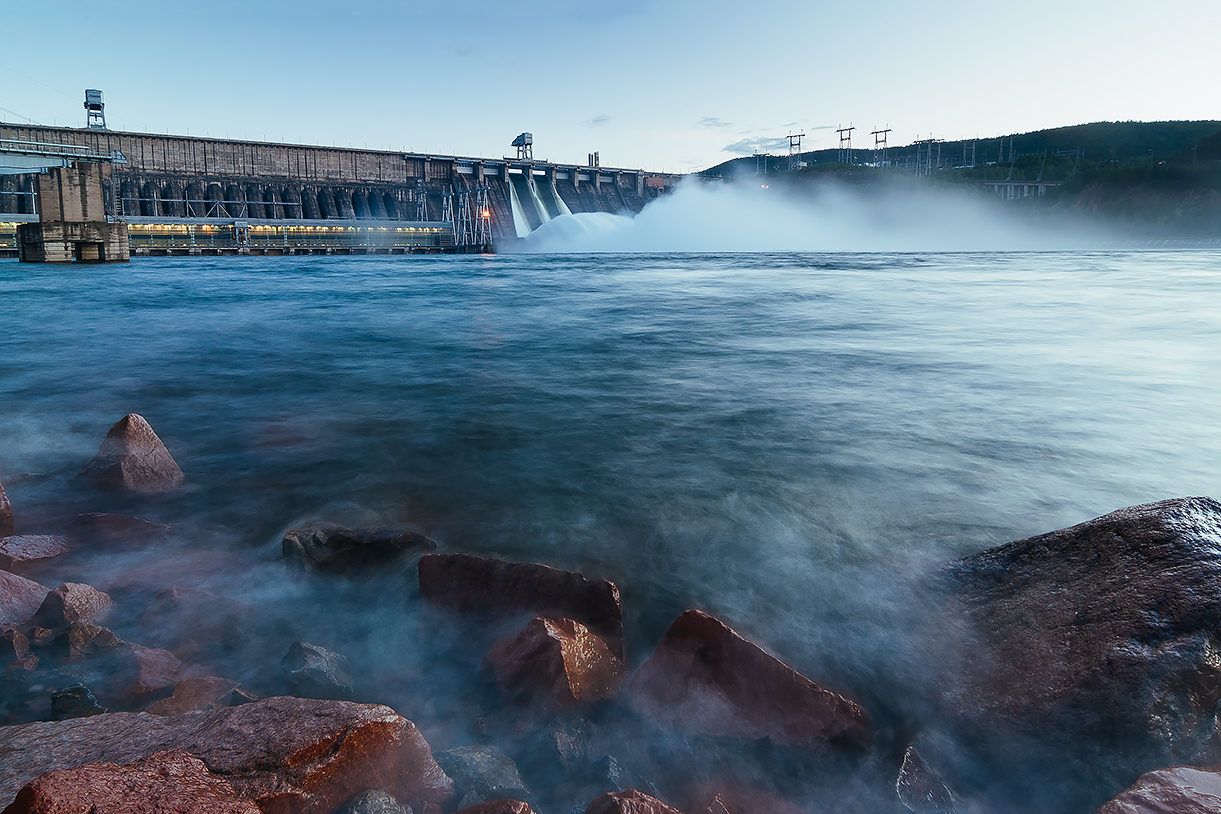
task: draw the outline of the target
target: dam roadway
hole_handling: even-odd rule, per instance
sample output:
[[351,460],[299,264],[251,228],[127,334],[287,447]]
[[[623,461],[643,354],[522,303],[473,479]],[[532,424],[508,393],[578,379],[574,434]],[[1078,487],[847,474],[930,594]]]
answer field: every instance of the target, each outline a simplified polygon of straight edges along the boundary
[[[681,176],[634,169],[584,166],[520,158],[483,158],[137,133],[91,128],[43,127],[0,123],[0,148],[7,143],[72,146],[103,155],[120,154],[103,186],[106,216],[129,223],[132,254],[305,253],[397,253],[428,250],[483,250],[519,239],[552,218],[571,212],[639,212],[649,201],[672,189]],[[38,220],[36,175],[0,175],[0,251],[11,248],[13,223]]]

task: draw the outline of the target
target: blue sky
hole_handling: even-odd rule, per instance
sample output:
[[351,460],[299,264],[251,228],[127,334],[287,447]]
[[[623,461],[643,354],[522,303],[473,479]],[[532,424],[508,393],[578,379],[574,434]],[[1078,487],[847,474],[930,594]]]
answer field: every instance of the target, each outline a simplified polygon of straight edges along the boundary
[[596,149],[605,165],[690,172],[804,130],[806,149],[836,146],[835,126],[854,124],[861,147],[872,129],[889,126],[893,144],[926,137],[981,137],[1091,121],[1221,118],[1220,3],[1215,0],[987,3],[946,0],[933,4],[891,0],[757,4],[708,0],[389,2],[383,0],[178,3],[118,1],[12,3],[3,11],[4,47],[0,54],[0,118],[80,126],[84,87],[103,89],[111,128],[493,156],[509,153],[511,138],[525,129],[535,133],[535,157],[582,163]]

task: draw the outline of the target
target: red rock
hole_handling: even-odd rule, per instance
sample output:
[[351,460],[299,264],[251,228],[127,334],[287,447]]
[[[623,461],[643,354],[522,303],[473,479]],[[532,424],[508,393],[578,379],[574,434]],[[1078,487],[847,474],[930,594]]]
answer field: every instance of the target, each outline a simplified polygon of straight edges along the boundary
[[77,475],[104,489],[124,489],[148,493],[166,492],[178,488],[186,481],[183,473],[160,439],[142,416],[132,413],[120,420],[110,429],[97,454]]
[[632,683],[629,702],[641,714],[680,731],[754,739],[769,736],[777,744],[810,745],[823,740],[859,745],[869,741],[871,725],[859,705],[823,688],[770,655],[715,618],[699,610],[688,610],[677,619]]
[[23,624],[33,617],[49,593],[49,589],[37,583],[6,571],[0,571],[0,629]]
[[108,705],[139,708],[169,691],[183,677],[184,665],[169,651],[146,647],[121,640],[106,628],[82,623],[73,623],[53,641],[54,652],[69,663],[90,661],[100,669],[101,675],[95,680],[91,680],[91,686]]
[[617,693],[624,671],[623,662],[612,653],[604,642],[579,623],[568,619],[540,618],[533,619],[516,638],[493,649],[485,659],[484,670],[492,675],[506,695],[512,697],[546,697],[557,707],[570,707],[611,698]]
[[15,535],[15,530],[14,517],[11,504],[3,487],[0,483],[0,538]]
[[[87,659],[126,644],[109,630],[103,627],[81,623],[70,624],[67,630],[53,640],[59,657],[74,661]],[[35,637],[45,639],[50,631],[44,628],[35,629]]]
[[30,563],[59,556],[69,551],[68,541],[65,537],[49,535],[21,535],[6,537],[0,540],[0,569],[12,571],[17,570]]
[[10,629],[0,635],[0,664],[6,664],[15,659],[22,658],[30,654],[30,645],[28,637],[14,629]]
[[457,814],[533,814],[532,808],[526,802],[510,799],[503,799],[481,803],[461,809]]
[[539,615],[572,619],[581,623],[603,639],[618,658],[623,658],[622,631],[622,611],[618,587],[606,580],[590,580],[578,573],[564,571],[539,564],[515,563],[463,554],[433,554],[422,557],[418,565],[421,596],[432,603],[468,612],[489,612],[524,611]]
[[611,792],[603,794],[590,803],[585,810],[585,814],[681,814],[683,813],[659,800],[634,789],[630,789],[622,792]]
[[164,536],[173,530],[170,526],[145,520],[129,515],[106,513],[85,513],[76,515],[69,524],[68,533],[69,537],[83,541],[116,543],[127,542],[137,543],[150,541]]
[[205,676],[179,681],[175,686],[172,696],[158,701],[148,708],[148,713],[169,716],[195,710],[205,710],[229,706],[225,699],[232,697],[233,691],[238,688],[239,683],[228,679],[212,676]]
[[1218,772],[1187,767],[1176,767],[1149,772],[1140,776],[1134,785],[1100,808],[1096,814],[1215,814],[1221,810],[1221,776]]
[[88,585],[79,583],[63,583],[54,591],[48,593],[32,620],[36,625],[52,629],[62,629],[73,623],[92,624],[103,619],[113,606],[113,601],[109,595]]
[[[942,576],[950,591],[947,625],[934,627],[946,713],[962,729],[996,738],[1016,733],[1037,738],[1045,749],[1077,750],[1082,742],[1107,744],[1108,772],[1119,766],[1134,776],[1157,766],[1193,763],[1221,708],[1221,640],[1215,620],[1221,617],[1221,504],[1209,498],[1179,498],[1125,508],[1072,527],[1013,542],[956,560],[946,566]],[[955,641],[949,633],[966,629],[978,635],[977,640]]]
[[111,713],[62,721],[0,727],[0,806],[8,803],[22,786],[44,773],[98,761],[128,763],[160,751],[179,748],[198,756],[213,773],[229,781],[240,795],[254,801],[265,814],[328,814],[356,794],[370,788],[382,789],[419,811],[425,802],[442,803],[452,795],[452,781],[441,771],[415,725],[382,705],[277,697],[235,707],[165,717],[143,713]]
[[180,749],[157,753],[123,766],[109,762],[90,763],[72,769],[49,772],[24,786],[3,814],[259,814],[259,808],[251,801],[239,796],[228,782],[210,773],[204,762]]

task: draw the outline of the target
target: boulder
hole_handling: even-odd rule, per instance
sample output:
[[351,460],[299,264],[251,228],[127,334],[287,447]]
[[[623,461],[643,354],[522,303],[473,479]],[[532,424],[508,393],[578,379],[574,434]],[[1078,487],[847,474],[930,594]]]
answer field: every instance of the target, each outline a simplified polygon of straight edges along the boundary
[[[1170,763],[1190,762],[1216,730],[1221,696],[1221,505],[1209,498],[1180,498],[1126,508],[1079,525],[1003,545],[949,563],[943,573],[952,596],[948,608],[952,620],[966,620],[977,636],[964,644],[960,663],[946,659],[945,709],[969,731],[982,734],[1017,732],[1048,745],[1108,743],[1108,758],[1133,774]],[[1001,760],[1009,760],[1004,743],[998,747]]]
[[281,664],[288,687],[293,694],[303,697],[342,700],[350,700],[353,693],[353,684],[346,657],[316,645],[303,642],[295,642],[290,647]]
[[173,530],[170,526],[123,514],[103,513],[85,513],[76,515],[70,522],[67,533],[69,538],[85,542],[118,544],[125,543],[143,543],[155,540],[167,535]]
[[565,571],[539,564],[515,563],[463,554],[432,554],[421,557],[418,566],[421,595],[426,601],[466,612],[500,613],[521,612],[576,620],[602,638],[617,657],[623,659],[622,607],[617,586],[606,580],[591,580],[578,573]]
[[1218,772],[1188,767],[1175,767],[1149,772],[1139,777],[1136,783],[1100,808],[1096,814],[1215,814],[1221,811],[1221,776]]
[[64,720],[90,716],[110,712],[102,707],[90,689],[84,685],[78,683],[55,691],[51,697],[51,710],[52,720]]
[[238,795],[229,783],[209,772],[204,762],[180,749],[156,753],[123,766],[109,762],[90,763],[72,769],[48,772],[23,787],[4,814],[259,814],[259,809],[253,802]]
[[19,570],[32,563],[62,555],[70,551],[67,539],[61,536],[49,535],[20,535],[6,537],[0,540],[0,569],[11,571]]
[[50,591],[45,586],[6,571],[0,571],[0,628],[7,628],[24,624],[36,614]]
[[99,761],[125,764],[164,750],[182,749],[200,758],[211,772],[229,781],[240,795],[254,801],[265,814],[328,814],[362,790],[379,787],[421,811],[425,802],[440,803],[451,797],[453,784],[441,771],[415,725],[382,705],[277,697],[235,707],[165,717],[143,713],[112,713],[64,721],[0,727],[0,805],[6,805],[23,785],[47,772]]
[[380,569],[404,556],[436,551],[436,544],[431,540],[415,532],[380,529],[348,529],[330,522],[315,522],[286,532],[282,542],[283,556],[297,565],[324,572],[348,575]]
[[78,583],[63,583],[55,590],[46,594],[45,598],[31,621],[38,626],[54,630],[66,628],[73,623],[92,624],[102,620],[115,604],[109,595],[86,584]]
[[779,745],[806,746],[825,741],[855,745],[868,743],[872,725],[859,705],[823,688],[740,636],[725,624],[700,610],[688,610],[678,617],[632,683],[628,703],[642,715],[679,731],[754,739],[767,737]]
[[534,814],[533,810],[528,803],[514,799],[502,799],[476,804],[460,809],[456,814]]
[[0,634],[0,668],[14,660],[22,658],[30,654],[30,643],[28,637],[15,629],[9,629]]
[[949,789],[936,771],[927,765],[913,747],[909,746],[906,750],[895,784],[896,795],[905,808],[917,814],[952,814],[955,810],[954,799]]
[[14,517],[11,504],[3,487],[3,483],[0,483],[0,538],[15,535],[15,528]]
[[497,747],[485,745],[477,745],[457,748],[436,753],[435,757],[438,764],[453,781],[455,794],[459,799],[472,792],[482,801],[510,798],[528,800],[530,795],[519,774],[515,763]]
[[52,651],[62,660],[60,670],[89,683],[111,705],[130,708],[139,708],[169,692],[182,677],[183,665],[171,652],[146,647],[121,640],[106,628],[78,622],[73,623],[52,641]]
[[534,619],[512,640],[494,648],[485,659],[484,671],[494,677],[504,694],[512,698],[542,698],[559,708],[572,707],[611,698],[616,694],[624,674],[624,663],[612,653],[605,642],[580,623],[569,619],[551,619],[539,617]]
[[177,488],[185,482],[183,472],[152,428],[142,416],[133,413],[127,415],[111,427],[97,454],[77,475],[100,488],[111,490],[127,490],[144,493],[163,493]]
[[383,791],[371,789],[360,793],[346,803],[337,814],[412,814],[412,810],[403,806],[391,795]]
[[622,792],[607,792],[594,800],[585,808],[585,814],[681,814],[683,813],[655,798],[634,789],[630,789]]
[[220,708],[244,702],[245,698],[233,692],[239,688],[239,682],[215,676],[203,676],[176,682],[172,696],[157,701],[149,707],[148,712],[153,714],[171,716],[190,711]]

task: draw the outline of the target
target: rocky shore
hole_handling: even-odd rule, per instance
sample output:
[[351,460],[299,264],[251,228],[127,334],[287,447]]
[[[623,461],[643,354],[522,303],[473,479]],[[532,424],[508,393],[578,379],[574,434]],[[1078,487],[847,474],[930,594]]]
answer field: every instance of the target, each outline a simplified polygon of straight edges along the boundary
[[[1136,506],[944,564],[926,577],[929,606],[912,610],[914,631],[931,657],[925,675],[891,675],[888,694],[802,673],[734,628],[750,620],[721,619],[695,607],[679,614],[659,642],[630,640],[619,584],[550,566],[449,551],[417,529],[351,528],[319,518],[287,530],[276,553],[279,572],[311,589],[327,585],[380,608],[387,618],[411,608],[453,676],[451,687],[402,667],[375,674],[351,662],[326,624],[268,618],[259,594],[209,589],[255,563],[236,552],[178,551],[168,564],[148,566],[175,537],[176,529],[125,510],[189,486],[189,479],[145,419],[132,413],[115,424],[77,478],[98,511],[65,515],[58,534],[23,534],[21,507],[0,488],[0,800],[4,812],[195,812],[349,814],[814,814],[818,812],[1221,812],[1221,505],[1209,498],[1181,498]],[[123,564],[123,579],[83,580],[81,573],[108,559]],[[1088,778],[1066,793],[1058,777]],[[175,578],[188,562],[194,582]]]

